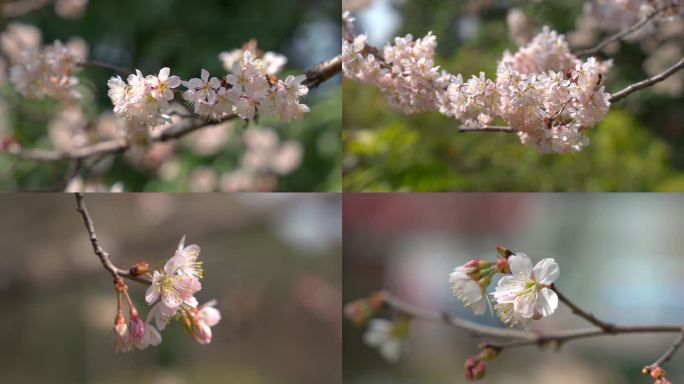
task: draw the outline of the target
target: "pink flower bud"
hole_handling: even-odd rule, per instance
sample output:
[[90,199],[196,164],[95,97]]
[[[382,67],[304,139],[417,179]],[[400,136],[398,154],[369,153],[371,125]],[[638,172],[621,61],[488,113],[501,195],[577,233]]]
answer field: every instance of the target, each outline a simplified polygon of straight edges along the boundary
[[501,273],[510,273],[510,267],[507,259],[498,259],[496,263],[496,270],[500,272]]
[[130,333],[132,337],[138,340],[142,340],[145,334],[145,324],[140,317],[136,315],[135,317],[131,316],[130,325]]
[[466,380],[470,381],[482,379],[485,375],[486,366],[486,362],[480,359],[480,356],[475,355],[468,358],[465,363],[465,376]]

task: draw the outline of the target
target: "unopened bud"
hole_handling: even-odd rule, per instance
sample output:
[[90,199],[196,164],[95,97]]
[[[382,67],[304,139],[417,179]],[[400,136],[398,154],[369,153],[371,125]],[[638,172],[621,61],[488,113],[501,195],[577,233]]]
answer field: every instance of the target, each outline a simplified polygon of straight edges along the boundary
[[468,357],[465,363],[465,376],[466,380],[470,381],[477,380],[484,378],[486,371],[486,362],[482,360],[476,355]]
[[136,263],[129,269],[129,273],[133,276],[140,276],[145,274],[148,273],[149,269],[149,264],[143,261],[141,262]]
[[469,261],[463,266],[466,268],[478,268],[481,261],[480,259],[474,259]]
[[659,380],[663,379],[666,375],[666,373],[664,369],[658,366],[657,366],[650,369],[650,375],[653,379]]
[[507,259],[498,259],[496,263],[496,270],[500,273],[507,274],[511,273],[510,268],[510,266]]

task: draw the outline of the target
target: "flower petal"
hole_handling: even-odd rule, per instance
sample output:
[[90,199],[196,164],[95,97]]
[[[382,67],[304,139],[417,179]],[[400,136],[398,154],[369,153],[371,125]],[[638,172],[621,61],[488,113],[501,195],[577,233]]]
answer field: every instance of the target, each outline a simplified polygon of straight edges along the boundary
[[548,316],[552,314],[557,309],[558,305],[558,298],[556,293],[552,290],[548,288],[542,288],[540,291],[540,295],[538,295],[536,303],[536,311],[543,316]]
[[559,266],[553,258],[545,258],[538,262],[535,266],[533,271],[536,281],[541,284],[547,285],[551,284],[558,278],[559,274]]
[[526,276],[530,276],[533,271],[533,265],[531,260],[526,254],[522,253],[516,253],[508,258],[508,262],[511,270],[512,275],[516,276],[522,274]]
[[159,72],[158,78],[160,81],[164,81],[167,80],[170,72],[170,68],[168,67],[163,67]]
[[169,88],[175,88],[181,85],[181,80],[179,76],[174,76],[176,75],[169,77],[167,84]]

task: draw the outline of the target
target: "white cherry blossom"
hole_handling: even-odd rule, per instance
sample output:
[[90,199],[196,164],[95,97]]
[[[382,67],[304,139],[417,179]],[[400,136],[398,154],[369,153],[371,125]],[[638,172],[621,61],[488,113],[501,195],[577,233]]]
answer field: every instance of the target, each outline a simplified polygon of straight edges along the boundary
[[486,294],[483,288],[473,279],[469,275],[470,272],[468,267],[464,266],[461,266],[454,269],[448,278],[453,295],[463,302],[464,306],[471,308],[474,314],[481,315],[485,313],[488,305]]
[[550,258],[541,259],[534,267],[528,256],[522,253],[517,253],[509,257],[508,261],[512,275],[501,278],[493,294],[494,299],[498,303],[495,307],[499,315],[503,321],[512,325],[521,319],[536,319],[551,315],[556,309],[558,305],[558,298],[555,292],[549,287],[559,277],[559,267],[555,260]]
[[401,320],[391,321],[384,319],[373,319],[369,321],[367,329],[363,336],[363,340],[366,344],[379,350],[381,356],[386,360],[393,363],[399,360],[405,347],[405,341],[408,336],[409,328],[409,324],[408,320]]

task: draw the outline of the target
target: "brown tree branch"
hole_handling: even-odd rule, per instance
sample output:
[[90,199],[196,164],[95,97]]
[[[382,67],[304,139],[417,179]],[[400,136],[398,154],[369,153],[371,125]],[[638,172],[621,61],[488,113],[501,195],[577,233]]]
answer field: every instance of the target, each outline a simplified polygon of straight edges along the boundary
[[610,36],[602,41],[594,47],[584,49],[576,52],[576,56],[585,56],[593,54],[599,52],[603,48],[609,44],[616,41],[620,40],[627,36],[636,31],[645,25],[652,19],[664,10],[666,8],[660,8],[654,10],[648,14],[643,18],[628,28],[624,30],[618,32]]
[[[12,145],[3,151],[24,160],[47,162],[55,162],[73,159],[83,159],[98,155],[107,155],[124,152],[133,145],[125,139],[114,139],[100,142],[68,151],[24,148],[18,145]],[[237,118],[237,115],[230,115],[219,121],[212,121],[196,116],[188,118],[168,127],[158,136],[151,138],[151,142],[165,142],[178,139],[197,130]],[[309,87],[316,87],[341,72],[341,54],[331,59],[323,62],[306,72],[306,79],[301,83]],[[122,67],[117,70],[126,71]]]
[[515,130],[507,126],[494,126],[486,125],[470,126],[462,125],[458,127],[458,131],[463,133],[474,132],[496,132],[511,133],[515,133]]
[[618,92],[611,94],[609,101],[613,103],[620,100],[624,98],[632,93],[655,84],[664,80],[678,71],[684,67],[684,57],[672,66],[663,72],[657,75],[651,77],[639,82],[630,85]]
[[127,271],[116,267],[111,261],[108,254],[101,246],[97,237],[94,226],[94,223],[86,206],[84,199],[84,195],[81,193],[75,193],[77,207],[77,211],[81,214],[95,255],[99,258],[103,266],[114,278],[121,277],[147,285],[152,284],[148,280],[132,275]]

